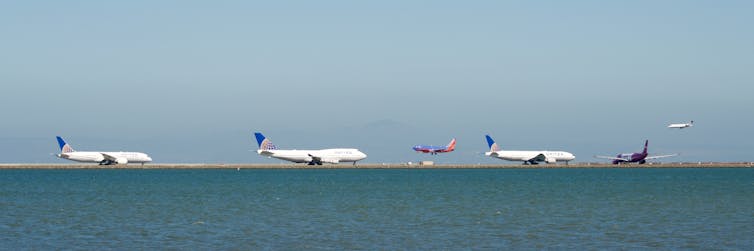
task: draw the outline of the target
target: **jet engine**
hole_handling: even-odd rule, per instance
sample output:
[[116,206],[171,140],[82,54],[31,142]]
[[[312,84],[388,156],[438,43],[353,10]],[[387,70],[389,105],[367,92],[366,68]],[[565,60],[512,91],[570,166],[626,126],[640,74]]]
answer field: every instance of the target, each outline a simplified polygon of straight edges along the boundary
[[117,164],[127,164],[128,162],[129,161],[125,158],[121,157],[120,158],[116,158],[114,162]]
[[549,157],[545,159],[545,162],[549,164],[556,163],[557,161],[557,159],[555,158]]

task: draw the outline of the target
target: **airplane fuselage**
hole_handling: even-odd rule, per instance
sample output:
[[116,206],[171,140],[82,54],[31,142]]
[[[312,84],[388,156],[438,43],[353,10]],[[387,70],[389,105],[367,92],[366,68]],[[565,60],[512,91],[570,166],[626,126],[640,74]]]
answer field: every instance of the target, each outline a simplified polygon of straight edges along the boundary
[[421,145],[417,145],[412,148],[415,151],[426,153],[436,153],[449,152],[453,150],[447,150],[449,149],[445,146],[429,146]]
[[[626,153],[624,154],[618,154],[616,157],[621,159],[614,159],[612,163],[614,164],[618,164],[622,163],[627,162],[631,163],[638,162],[642,164],[646,162],[646,159],[648,155],[647,153]],[[629,161],[621,160],[625,159]]]
[[671,124],[666,127],[670,128],[674,128],[681,129],[691,127],[693,126],[694,121],[690,121],[689,123],[679,123]]
[[257,150],[258,154],[283,160],[299,163],[311,163],[315,158],[319,158],[321,162],[336,164],[342,162],[356,162],[364,159],[368,156],[357,149],[347,148],[338,148],[336,149],[308,150]]
[[672,124],[667,127],[669,128],[676,128],[681,129],[686,128],[692,126],[689,124]]
[[120,160],[120,163],[144,163],[151,162],[152,158],[147,155],[147,154],[139,152],[102,152],[80,151],[73,152],[63,153],[56,155],[60,158],[66,159],[79,162],[94,163],[102,163],[106,159],[103,154],[115,157],[117,161]]
[[[575,156],[571,153],[563,151],[514,151],[500,150],[502,151],[488,152],[487,151],[486,155],[505,160],[512,161],[530,161],[530,163],[534,164],[538,161],[542,161],[548,163],[554,163],[558,161],[563,161],[567,162],[575,159]],[[533,162],[529,160],[534,160]]]
[[456,144],[456,139],[454,138],[445,146],[421,145],[417,145],[412,148],[413,150],[418,152],[429,153],[433,155],[435,155],[439,153],[443,153],[450,152],[454,151]]

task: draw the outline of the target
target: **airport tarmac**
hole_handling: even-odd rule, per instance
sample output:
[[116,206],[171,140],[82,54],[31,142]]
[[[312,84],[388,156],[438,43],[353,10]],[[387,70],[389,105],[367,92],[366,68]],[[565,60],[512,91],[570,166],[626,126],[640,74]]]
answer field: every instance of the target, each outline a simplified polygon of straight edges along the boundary
[[363,169],[391,169],[456,169],[483,169],[488,168],[511,169],[552,168],[750,168],[754,167],[754,162],[732,163],[708,162],[682,163],[669,163],[625,164],[616,165],[605,163],[587,163],[555,164],[524,165],[520,164],[443,164],[425,165],[393,163],[367,163],[354,165],[348,164],[327,164],[319,166],[311,166],[303,164],[229,164],[207,163],[183,163],[167,164],[153,163],[142,165],[138,164],[118,165],[74,164],[0,164],[0,169]]

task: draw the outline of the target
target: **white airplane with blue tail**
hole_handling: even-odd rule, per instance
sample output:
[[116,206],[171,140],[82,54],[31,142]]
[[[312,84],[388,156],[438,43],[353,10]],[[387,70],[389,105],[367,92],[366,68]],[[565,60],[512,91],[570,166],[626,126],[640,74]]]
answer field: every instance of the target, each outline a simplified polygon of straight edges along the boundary
[[484,154],[488,156],[510,161],[522,161],[524,165],[529,164],[536,165],[540,162],[551,163],[555,163],[559,161],[569,162],[575,159],[575,156],[571,153],[563,151],[520,151],[502,150],[489,135],[485,135],[490,151]]
[[99,163],[99,165],[125,164],[130,163],[139,163],[143,164],[152,161],[152,158],[145,153],[137,152],[110,152],[88,151],[76,151],[59,136],[56,136],[61,152],[55,156],[59,158],[80,162],[91,163]]
[[309,165],[321,165],[325,163],[337,164],[341,162],[351,162],[355,165],[357,161],[365,159],[367,155],[357,149],[351,148],[339,148],[315,150],[280,150],[268,139],[259,132],[254,132],[259,148],[256,152],[260,155],[298,163],[306,163]]

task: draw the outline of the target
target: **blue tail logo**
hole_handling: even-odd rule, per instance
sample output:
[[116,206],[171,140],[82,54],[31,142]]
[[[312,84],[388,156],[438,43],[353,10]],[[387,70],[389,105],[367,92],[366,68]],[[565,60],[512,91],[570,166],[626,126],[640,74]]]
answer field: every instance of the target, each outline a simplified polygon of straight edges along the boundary
[[61,150],[61,153],[68,153],[76,151],[59,136],[56,136],[59,146]]
[[500,147],[498,145],[489,135],[485,135],[487,142],[491,152],[495,152],[500,151]]
[[254,134],[255,136],[260,150],[276,150],[277,148],[272,142],[260,133],[259,132],[255,132]]

